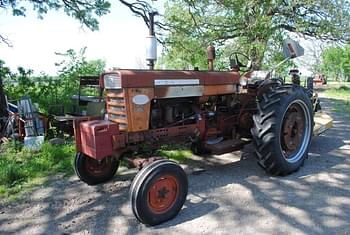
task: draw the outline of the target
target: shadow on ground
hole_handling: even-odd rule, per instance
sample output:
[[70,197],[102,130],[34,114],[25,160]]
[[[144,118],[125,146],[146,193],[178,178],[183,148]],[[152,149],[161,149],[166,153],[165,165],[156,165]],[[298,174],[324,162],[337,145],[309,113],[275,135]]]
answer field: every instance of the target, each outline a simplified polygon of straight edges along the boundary
[[[129,187],[134,174],[119,175],[106,184],[93,187],[86,186],[75,177],[68,179],[55,180],[49,187],[36,189],[25,202],[0,207],[0,233],[60,234],[81,233],[99,234],[176,233],[190,234],[235,233],[295,233],[320,234],[349,233],[350,226],[350,121],[339,113],[332,113],[335,127],[313,140],[308,160],[300,171],[285,177],[272,177],[265,174],[254,159],[251,146],[246,146],[243,152],[237,155],[231,155],[230,162],[219,157],[205,157],[192,160],[189,165],[199,166],[202,170],[189,175],[189,195],[184,207],[175,219],[151,228],[138,223],[134,217],[129,205]],[[332,99],[322,101],[324,111],[331,111]]]

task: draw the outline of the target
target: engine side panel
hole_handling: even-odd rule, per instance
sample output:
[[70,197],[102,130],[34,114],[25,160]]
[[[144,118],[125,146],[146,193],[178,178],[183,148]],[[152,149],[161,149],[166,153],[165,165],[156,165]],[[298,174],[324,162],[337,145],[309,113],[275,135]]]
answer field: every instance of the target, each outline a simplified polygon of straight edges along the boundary
[[159,86],[155,87],[155,98],[170,98],[189,97],[198,97],[203,95],[204,86]]
[[227,84],[225,85],[212,85],[204,86],[203,96],[221,95],[228,94],[238,93],[237,85],[235,84]]
[[149,122],[151,102],[154,98],[154,88],[129,88],[125,90],[127,90],[128,114],[128,124],[129,122],[128,131],[131,132],[143,131],[149,129]]

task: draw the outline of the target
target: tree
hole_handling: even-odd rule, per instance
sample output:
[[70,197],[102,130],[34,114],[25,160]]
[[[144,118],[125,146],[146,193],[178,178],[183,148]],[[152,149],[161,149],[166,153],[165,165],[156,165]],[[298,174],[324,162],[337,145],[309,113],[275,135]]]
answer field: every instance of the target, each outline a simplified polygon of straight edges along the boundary
[[4,61],[0,59],[0,78],[3,78],[11,76],[11,72],[9,67],[5,66],[5,61]]
[[[156,21],[158,40],[166,45],[165,55],[161,60],[175,67],[182,66],[189,63],[192,67],[197,66],[202,67],[206,60],[204,48],[210,44],[217,46],[220,52],[225,55],[224,47],[230,49],[227,45],[234,45],[234,50],[239,50],[245,52],[252,58],[255,70],[261,68],[264,58],[276,58],[280,56],[272,56],[277,52],[281,51],[281,43],[283,39],[290,36],[288,32],[320,39],[346,42],[350,41],[350,3],[346,0],[333,0],[329,1],[323,0],[296,0],[292,1],[282,0],[264,0],[226,0],[222,1],[212,0],[167,0],[165,7],[165,14]],[[0,7],[12,10],[13,15],[24,16],[29,3],[37,11],[40,19],[50,10],[56,10],[63,9],[68,15],[77,19],[84,25],[93,30],[98,29],[98,17],[108,13],[111,1],[103,0],[92,1],[88,0],[52,0],[44,1],[32,0],[25,1],[13,0],[0,0]],[[152,5],[153,0],[136,0],[132,1],[118,0],[134,14],[141,17],[148,27],[150,23],[148,13],[155,10]],[[6,37],[2,37],[0,32],[0,41],[8,42]]]
[[5,64],[5,62],[0,59],[0,132],[1,132],[3,127],[6,122],[6,118],[8,117],[7,106],[6,101],[6,97],[3,88],[3,78],[7,77],[11,75],[10,70],[9,68],[4,66]]
[[276,0],[278,1],[240,0],[229,0],[225,1],[207,0],[170,0],[165,7],[164,23],[170,31],[164,40],[171,45],[169,50],[179,51],[185,48],[189,51],[187,56],[192,56],[190,45],[185,44],[193,38],[207,44],[213,44],[219,46],[227,45],[230,42],[238,46],[239,49],[246,51],[253,60],[254,68],[260,68],[266,51],[274,49],[280,49],[281,41],[291,33],[295,33],[299,35],[304,35],[324,40],[345,41],[349,41],[350,15],[350,5],[348,1],[342,0],[330,1],[314,0],[304,1],[298,0],[294,1]]
[[77,95],[79,90],[79,76],[88,75],[99,75],[104,71],[105,67],[105,61],[99,59],[87,61],[85,55],[87,47],[83,47],[77,52],[72,49],[70,49],[63,53],[55,53],[58,55],[63,57],[62,61],[56,64],[59,68],[58,80],[59,84],[58,86],[55,86],[55,93],[59,95],[55,96],[59,98],[59,102],[65,105],[66,108],[73,106],[70,99],[72,95]]
[[[207,68],[207,63],[206,52],[205,50],[208,44],[195,38],[190,38],[180,33],[173,36],[172,41],[172,46],[168,47],[164,47],[163,52],[164,56],[162,56],[158,62],[158,66],[165,66],[166,68],[177,69],[193,69],[195,66],[202,70]],[[182,43],[176,43],[180,41]]]
[[57,77],[53,77],[43,74],[39,76],[33,76],[33,71],[32,70],[19,67],[16,72],[11,72],[8,67],[3,66],[4,62],[0,60],[0,75],[7,75],[2,78],[4,78],[5,92],[9,98],[9,100],[18,100],[25,96],[31,97],[32,101],[39,104],[40,111],[48,114],[51,105],[64,105],[66,109],[72,106],[71,96],[78,94],[79,84],[79,76],[86,75],[98,75],[105,70],[105,62],[102,60],[95,60],[87,61],[85,57],[86,48],[83,48],[77,52],[71,49],[68,50],[64,53],[56,53],[64,58],[61,62],[56,64],[60,70]]
[[336,47],[331,47],[324,50],[322,54],[322,60],[321,69],[322,71],[327,77],[332,78],[337,81],[341,80],[344,81],[350,81],[350,44],[347,45],[343,47],[338,46]]

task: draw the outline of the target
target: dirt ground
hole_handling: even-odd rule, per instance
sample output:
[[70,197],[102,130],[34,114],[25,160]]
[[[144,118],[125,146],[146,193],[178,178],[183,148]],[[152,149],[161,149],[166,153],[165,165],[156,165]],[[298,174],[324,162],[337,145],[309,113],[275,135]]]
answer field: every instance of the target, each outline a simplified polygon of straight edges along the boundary
[[148,227],[139,223],[133,215],[130,206],[128,190],[135,173],[131,171],[123,171],[108,183],[94,187],[88,186],[79,181],[77,177],[54,179],[48,187],[38,188],[23,201],[19,203],[0,207],[0,234],[161,234],[302,234],[350,234],[350,117],[344,114],[331,112],[332,99],[322,101],[324,111],[330,112],[334,120],[334,127],[322,135],[313,139],[308,159],[299,171],[287,177],[273,177],[266,175],[256,163],[251,147],[247,146],[242,152],[206,158],[193,157],[190,164],[185,166],[189,179],[189,193],[185,205],[175,219],[154,227]]

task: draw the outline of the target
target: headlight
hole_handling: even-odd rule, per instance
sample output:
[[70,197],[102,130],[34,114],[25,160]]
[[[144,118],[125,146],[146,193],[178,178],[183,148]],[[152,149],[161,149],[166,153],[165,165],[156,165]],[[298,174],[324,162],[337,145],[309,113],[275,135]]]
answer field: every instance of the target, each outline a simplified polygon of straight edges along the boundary
[[108,74],[104,75],[104,87],[107,89],[121,89],[121,79],[119,75],[117,74]]

